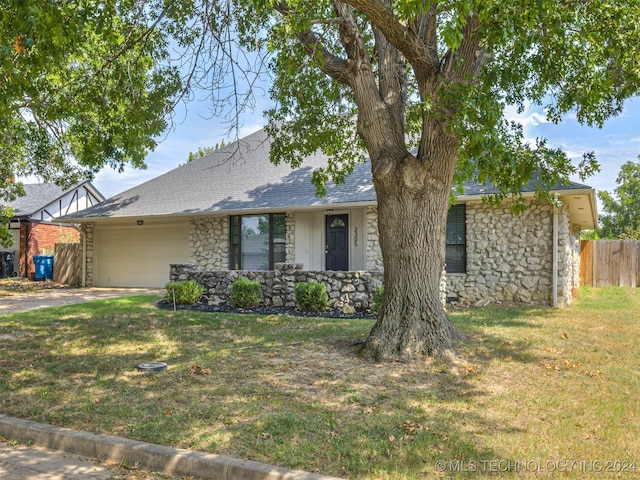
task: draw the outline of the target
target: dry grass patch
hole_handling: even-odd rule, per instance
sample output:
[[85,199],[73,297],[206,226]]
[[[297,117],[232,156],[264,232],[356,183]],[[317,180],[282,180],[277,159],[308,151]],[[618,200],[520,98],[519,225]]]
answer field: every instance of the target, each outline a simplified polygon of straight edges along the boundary
[[[640,452],[638,349],[634,347],[638,337],[640,300],[635,290],[625,289],[584,290],[576,306],[562,310],[509,307],[476,309],[452,312],[452,319],[469,340],[459,345],[460,361],[423,359],[417,362],[376,364],[359,358],[351,344],[365,338],[373,321],[160,311],[154,307],[150,297],[129,298],[0,317],[0,409],[8,415],[183,448],[237,456],[293,468],[363,479],[421,479],[441,476],[461,478],[485,476],[509,478],[548,475],[550,467],[569,469],[558,462],[633,461]],[[152,374],[136,371],[137,364],[154,360],[169,362],[168,371]],[[578,478],[591,475],[586,464],[575,464],[562,475]]]
[[5,297],[28,293],[34,293],[42,290],[63,289],[71,288],[66,285],[56,283],[52,281],[39,281],[37,282],[22,278],[8,278],[6,279],[0,279],[0,297],[6,296]]

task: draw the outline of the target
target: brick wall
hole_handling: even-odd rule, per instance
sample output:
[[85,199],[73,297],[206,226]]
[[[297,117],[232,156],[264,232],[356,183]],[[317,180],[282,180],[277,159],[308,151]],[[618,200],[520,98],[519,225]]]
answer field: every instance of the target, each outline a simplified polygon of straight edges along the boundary
[[20,240],[20,269],[17,274],[33,279],[35,270],[32,258],[33,255],[53,254],[56,243],[72,243],[79,242],[80,236],[78,231],[71,227],[42,223],[28,223],[26,222],[21,225]]

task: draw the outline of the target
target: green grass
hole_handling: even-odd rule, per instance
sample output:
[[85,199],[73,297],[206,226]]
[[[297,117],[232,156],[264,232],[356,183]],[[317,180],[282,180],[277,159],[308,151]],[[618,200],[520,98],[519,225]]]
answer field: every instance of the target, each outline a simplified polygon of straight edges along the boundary
[[[632,461],[640,455],[640,350],[636,347],[640,332],[640,296],[632,289],[584,289],[574,307],[561,310],[521,307],[491,307],[451,312],[451,318],[467,339],[459,345],[461,361],[423,360],[413,363],[374,364],[356,357],[349,344],[365,338],[373,321],[164,311],[156,308],[154,297],[132,297],[0,317],[0,411],[6,414],[62,426],[184,448],[237,456],[287,467],[352,478],[373,479],[421,479],[439,476],[462,478],[525,478],[542,474],[533,467],[548,468],[561,461]],[[149,361],[167,361],[169,370],[158,373],[137,372],[137,364]],[[603,476],[582,471],[591,463],[578,463],[562,475],[574,478]]]

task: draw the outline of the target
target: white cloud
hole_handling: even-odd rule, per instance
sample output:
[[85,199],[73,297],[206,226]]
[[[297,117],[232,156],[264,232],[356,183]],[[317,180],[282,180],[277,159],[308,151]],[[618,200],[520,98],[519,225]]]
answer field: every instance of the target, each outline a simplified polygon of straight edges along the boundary
[[522,112],[518,112],[518,107],[511,105],[507,105],[504,110],[505,118],[509,121],[514,121],[523,125],[525,128],[531,126],[537,126],[541,124],[550,123],[543,111],[540,111],[542,107],[534,107],[528,103]]

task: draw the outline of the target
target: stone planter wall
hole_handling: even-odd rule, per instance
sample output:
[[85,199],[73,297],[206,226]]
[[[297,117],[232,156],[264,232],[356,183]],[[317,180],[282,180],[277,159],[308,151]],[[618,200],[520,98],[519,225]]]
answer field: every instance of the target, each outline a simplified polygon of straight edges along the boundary
[[302,264],[282,263],[276,263],[273,271],[238,271],[228,270],[206,271],[200,270],[195,262],[187,264],[171,264],[170,269],[170,281],[193,280],[204,286],[205,290],[203,297],[209,304],[216,304],[227,301],[231,294],[231,286],[234,281],[240,278],[261,282],[262,288],[264,305],[285,306],[295,306],[295,298],[294,287],[297,282],[320,282],[326,286],[330,305],[337,308],[343,308],[347,306],[366,309],[371,307],[376,289],[382,285],[382,274],[360,271],[352,272],[330,271],[304,271]]

